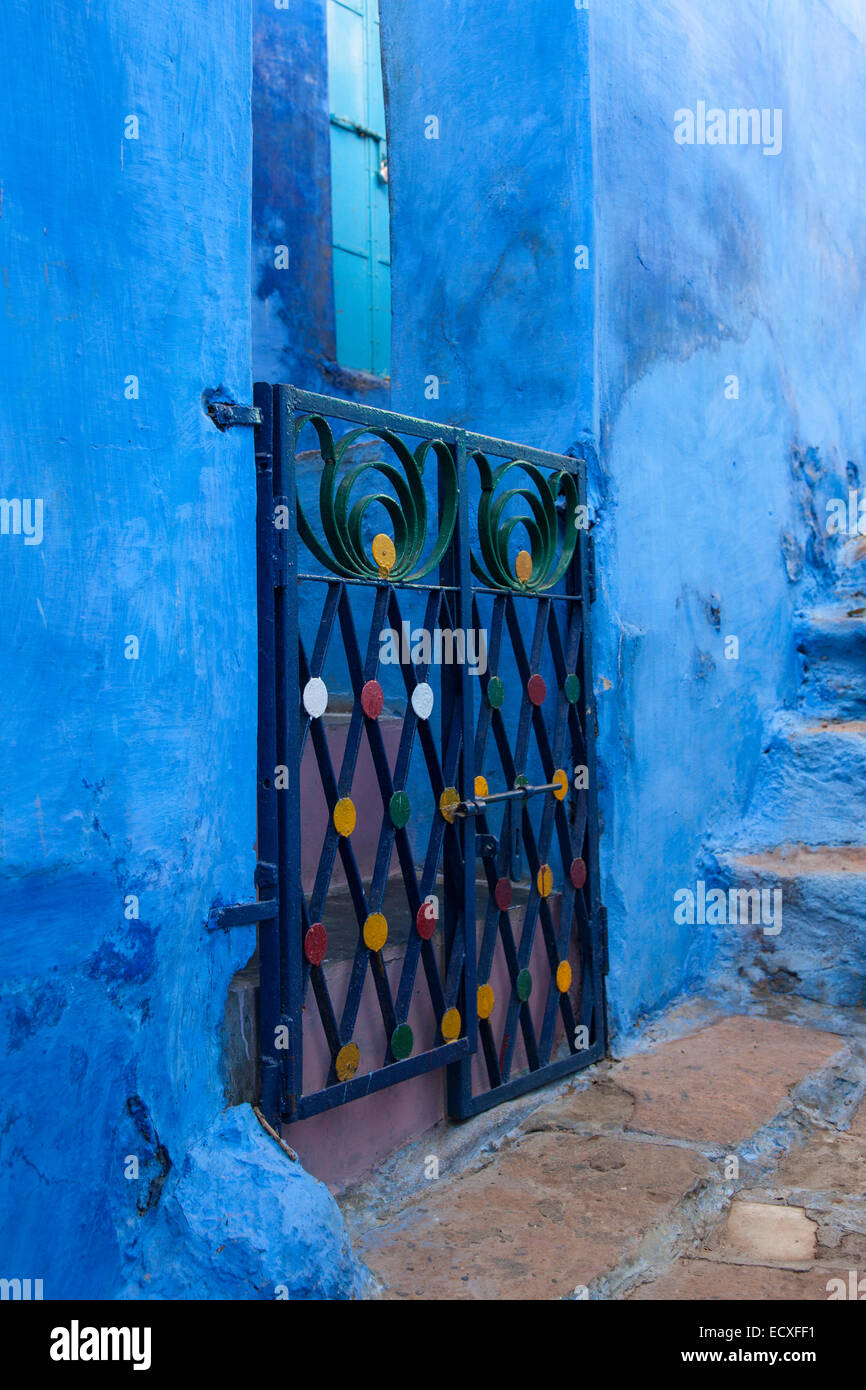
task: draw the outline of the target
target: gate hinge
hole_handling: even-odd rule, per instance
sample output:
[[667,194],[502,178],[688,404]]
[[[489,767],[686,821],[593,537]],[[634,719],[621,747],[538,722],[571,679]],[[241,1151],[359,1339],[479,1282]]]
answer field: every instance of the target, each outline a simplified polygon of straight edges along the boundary
[[259,861],[256,865],[254,881],[260,900],[256,901],[248,901],[212,908],[207,921],[208,930],[224,929],[255,924],[276,918],[278,911],[277,884],[277,872],[275,864]]
[[608,917],[606,905],[600,903],[598,906],[598,913],[601,932],[601,969],[603,975],[607,975],[610,969],[609,958],[608,925]]
[[278,903],[276,899],[266,901],[249,901],[211,909],[206,925],[209,930],[225,929],[256,924],[276,917],[278,912]]
[[238,426],[256,426],[261,424],[263,419],[261,408],[254,406],[213,400],[208,403],[206,407],[208,415],[219,429],[224,430]]
[[277,888],[277,865],[264,861],[257,861],[254,877],[254,884],[259,894],[267,898],[271,897],[276,898]]

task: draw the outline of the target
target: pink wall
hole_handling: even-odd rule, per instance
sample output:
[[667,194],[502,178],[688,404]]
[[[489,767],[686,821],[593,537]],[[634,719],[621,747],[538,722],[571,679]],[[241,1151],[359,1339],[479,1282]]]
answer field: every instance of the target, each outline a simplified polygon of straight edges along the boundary
[[[445,1073],[440,1069],[283,1128],[283,1135],[297,1152],[306,1168],[337,1192],[368,1172],[387,1155],[423,1134],[446,1115]],[[383,1064],[384,1032],[372,978],[368,972],[354,1036],[361,1052],[361,1070],[374,1070]],[[305,1092],[323,1086],[331,1060],[311,990],[307,996],[304,1043],[304,1076]],[[439,1039],[423,973],[420,969],[409,1019],[416,1041],[416,1051],[428,1048]],[[540,1031],[550,971],[542,933],[538,925],[530,965],[535,986],[529,1005],[536,1029]],[[492,1019],[498,1044],[502,1041],[503,1015],[508,999],[508,975],[503,953],[498,946],[490,981],[498,1000]],[[339,1017],[353,962],[346,960],[327,965],[328,984]],[[403,957],[403,947],[396,947],[389,957],[387,945],[384,952],[391,990],[395,992]],[[486,1070],[480,1048],[473,1060],[473,1083],[478,1092],[486,1086]],[[522,1038],[518,1038],[511,1075],[526,1069],[526,1061]],[[570,957],[574,974],[572,997],[576,997],[579,981],[579,965],[575,954]],[[512,927],[517,932],[523,907],[511,908]],[[564,1042],[563,1026],[559,1018],[556,1039]]]

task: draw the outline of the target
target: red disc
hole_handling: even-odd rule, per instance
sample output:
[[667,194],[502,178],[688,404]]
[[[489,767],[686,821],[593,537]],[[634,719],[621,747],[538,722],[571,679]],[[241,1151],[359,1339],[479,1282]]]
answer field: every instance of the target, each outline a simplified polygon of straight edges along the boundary
[[587,878],[587,869],[584,861],[580,858],[575,858],[572,862],[570,870],[570,877],[573,885],[577,890],[583,887]]
[[366,716],[372,719],[378,719],[383,707],[384,699],[382,688],[376,680],[370,680],[363,686],[360,698],[363,711]]
[[436,911],[433,905],[425,902],[420,907],[416,916],[416,928],[420,937],[425,940],[431,939],[435,931],[437,923]]
[[532,704],[539,707],[544,701],[546,696],[546,684],[543,678],[540,674],[535,674],[531,676],[527,685],[527,693]]
[[500,878],[497,883],[494,892],[494,899],[497,907],[501,910],[506,910],[510,907],[512,900],[512,886],[510,880],[506,878]]
[[325,958],[327,947],[327,933],[322,923],[314,923],[305,934],[304,943],[304,954],[311,965],[320,965]]

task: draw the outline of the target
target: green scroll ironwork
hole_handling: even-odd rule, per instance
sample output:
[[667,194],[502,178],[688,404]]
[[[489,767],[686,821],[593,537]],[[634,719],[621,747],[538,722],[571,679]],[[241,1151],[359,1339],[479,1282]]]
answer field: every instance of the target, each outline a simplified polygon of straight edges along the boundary
[[[578,492],[573,474],[565,470],[555,470],[546,476],[539,467],[522,459],[508,460],[494,470],[484,452],[476,451],[471,455],[478,467],[481,481],[481,494],[478,507],[478,532],[480,560],[473,554],[471,562],[474,575],[490,587],[524,593],[539,593],[554,587],[564,576],[572,559],[577,541],[577,530],[572,520],[577,516]],[[512,535],[521,526],[529,539],[532,567],[528,579],[520,580],[510,565],[508,553]],[[512,469],[520,469],[534,487],[510,487],[498,492],[502,480]],[[505,512],[517,498],[528,505],[529,514],[504,516]],[[565,500],[565,527],[561,546],[557,499],[561,494]]]
[[[370,507],[379,504],[391,519],[396,557],[388,577],[394,583],[421,579],[438,566],[451,541],[458,514],[458,481],[453,453],[447,444],[436,438],[420,441],[413,454],[398,435],[387,429],[366,425],[348,432],[336,443],[327,421],[318,414],[300,416],[295,422],[295,440],[308,423],[315,429],[324,465],[319,490],[319,512],[325,545],[313,531],[298,497],[297,520],[299,536],[321,565],[335,574],[377,582],[382,577],[378,566],[364,550],[363,521]],[[431,449],[439,462],[439,492],[441,512],[435,543],[427,556],[423,556],[428,537],[428,510],[424,476],[425,463]],[[377,437],[392,450],[400,466],[381,460],[350,465],[339,477],[346,452],[364,435]],[[368,472],[376,473],[392,487],[395,495],[384,491],[366,492],[352,500],[356,484]]]

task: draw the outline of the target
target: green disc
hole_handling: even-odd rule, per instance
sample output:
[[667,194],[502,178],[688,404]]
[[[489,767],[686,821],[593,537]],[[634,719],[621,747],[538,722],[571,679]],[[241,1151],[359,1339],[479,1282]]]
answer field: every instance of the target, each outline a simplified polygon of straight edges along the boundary
[[405,1023],[398,1026],[394,1031],[391,1038],[391,1049],[393,1057],[397,1060],[402,1060],[410,1056],[414,1045],[413,1033],[409,1025]]
[[396,828],[404,828],[410,817],[410,802],[406,791],[396,791],[391,797],[389,805],[389,812],[392,822]]
[[581,688],[580,680],[576,674],[572,673],[566,676],[564,687],[564,692],[567,699],[571,704],[576,704],[580,698]]
[[504,686],[502,680],[497,676],[492,676],[488,684],[487,691],[487,698],[489,705],[496,710],[502,706],[504,698]]
[[515,778],[514,789],[524,788],[529,786],[529,780],[528,776],[524,774],[520,774]]
[[516,989],[517,995],[521,1002],[525,1002],[529,999],[532,988],[532,980],[530,972],[524,968],[518,975],[516,983]]

